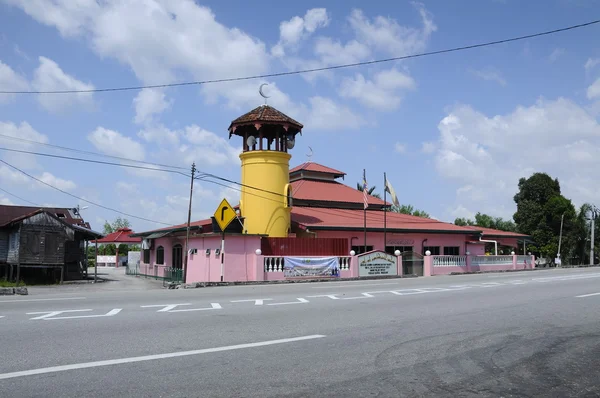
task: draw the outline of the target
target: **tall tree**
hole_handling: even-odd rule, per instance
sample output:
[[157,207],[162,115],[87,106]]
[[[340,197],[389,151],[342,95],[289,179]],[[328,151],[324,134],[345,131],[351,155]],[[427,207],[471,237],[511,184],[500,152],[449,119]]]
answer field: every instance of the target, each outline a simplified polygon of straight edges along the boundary
[[[372,186],[368,189],[367,193],[372,196],[377,198],[381,199],[381,195],[377,193],[374,193],[376,186]],[[357,190],[358,190],[362,192],[363,190],[363,186],[361,182],[357,183]]]
[[552,179],[547,173],[536,173],[526,179],[522,177],[519,181],[519,192],[513,197],[517,207],[517,211],[513,217],[518,227],[518,231],[532,236],[536,245],[530,246],[532,251],[541,257],[552,259],[557,255],[560,231],[561,219],[563,219],[561,258],[567,260],[572,257],[577,243],[579,230],[577,226],[577,214],[571,201],[561,194],[560,185],[557,179]]
[[426,218],[430,218],[430,215],[426,212],[422,210],[416,209],[411,205],[408,205],[404,204],[398,207],[394,206],[392,206],[391,211],[394,212],[398,213],[411,215]]
[[131,225],[128,219],[119,217],[118,217],[111,223],[110,224],[107,220],[104,225],[104,234],[106,235],[116,231],[119,229],[124,228],[130,228]]
[[475,216],[475,220],[472,220],[464,218],[457,218],[454,223],[455,225],[464,226],[479,226],[479,227],[495,229],[505,231],[516,231],[516,227],[515,223],[509,220],[505,220],[500,217],[495,217],[485,214],[478,212]]

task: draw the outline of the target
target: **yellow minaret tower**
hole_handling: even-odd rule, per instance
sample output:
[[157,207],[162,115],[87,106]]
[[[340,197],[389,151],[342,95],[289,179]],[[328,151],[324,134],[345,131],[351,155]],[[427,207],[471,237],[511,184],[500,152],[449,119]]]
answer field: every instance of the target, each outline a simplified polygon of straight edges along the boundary
[[233,134],[243,138],[243,151],[240,155],[241,163],[241,187],[240,210],[241,216],[244,220],[244,232],[251,234],[265,234],[271,237],[287,237],[291,226],[291,200],[292,194],[289,182],[289,162],[291,155],[287,152],[294,147],[296,134],[301,133],[303,125],[274,108],[265,104],[243,115],[231,122],[229,129],[229,139]]

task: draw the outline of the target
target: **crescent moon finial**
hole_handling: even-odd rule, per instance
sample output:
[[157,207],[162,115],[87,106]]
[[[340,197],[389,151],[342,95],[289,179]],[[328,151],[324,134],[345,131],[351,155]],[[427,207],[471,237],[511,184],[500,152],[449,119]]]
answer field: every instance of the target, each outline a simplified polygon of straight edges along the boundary
[[267,104],[267,98],[270,98],[270,96],[265,95],[263,91],[263,87],[268,85],[268,83],[264,83],[260,85],[259,89],[259,93],[265,100],[265,104]]
[[308,147],[310,151],[310,153],[306,155],[308,159],[308,162],[311,162],[313,154],[313,150],[309,145]]

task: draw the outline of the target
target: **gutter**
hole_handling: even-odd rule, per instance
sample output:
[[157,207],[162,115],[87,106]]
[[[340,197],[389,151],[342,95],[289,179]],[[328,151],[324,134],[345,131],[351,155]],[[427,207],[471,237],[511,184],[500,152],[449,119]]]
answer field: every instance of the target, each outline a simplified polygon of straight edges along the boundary
[[493,240],[485,240],[481,238],[483,237],[479,237],[479,241],[481,242],[488,243],[494,243],[495,250],[495,254],[494,255],[498,256],[498,245],[497,241]]

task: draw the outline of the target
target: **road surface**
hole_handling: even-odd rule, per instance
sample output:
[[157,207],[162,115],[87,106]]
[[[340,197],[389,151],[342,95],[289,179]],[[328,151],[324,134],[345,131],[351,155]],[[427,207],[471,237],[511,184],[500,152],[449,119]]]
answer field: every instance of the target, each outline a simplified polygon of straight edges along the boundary
[[224,287],[182,290],[166,290],[155,288],[130,290],[104,287],[38,290],[31,296],[0,298],[0,326],[2,355],[0,362],[0,397],[425,397],[587,397],[600,396],[600,269],[558,269],[542,271],[387,280]]

